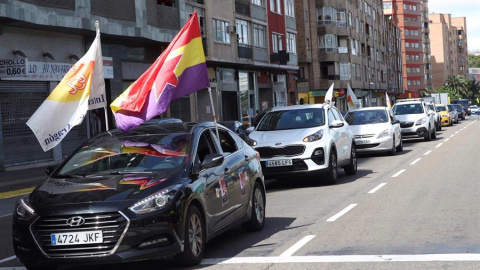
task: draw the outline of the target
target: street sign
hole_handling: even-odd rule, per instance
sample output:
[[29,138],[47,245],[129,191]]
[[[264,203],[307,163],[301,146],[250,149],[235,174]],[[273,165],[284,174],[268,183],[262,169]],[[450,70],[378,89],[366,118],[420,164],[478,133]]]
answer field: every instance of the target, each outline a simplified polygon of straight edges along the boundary
[[28,60],[25,58],[21,59],[0,59],[0,78],[21,77],[25,77],[27,74],[27,70]]

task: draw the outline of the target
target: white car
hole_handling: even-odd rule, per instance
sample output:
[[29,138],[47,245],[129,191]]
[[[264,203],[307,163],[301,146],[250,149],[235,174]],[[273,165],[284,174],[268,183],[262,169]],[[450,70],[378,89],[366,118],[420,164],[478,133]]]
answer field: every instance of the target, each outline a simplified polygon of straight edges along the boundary
[[[357,174],[357,160],[354,136],[347,123],[337,108],[328,104],[313,104],[311,105],[299,105],[283,107],[275,107],[263,117],[256,127],[249,135],[249,143],[260,155],[263,172],[266,179],[293,178],[304,175],[313,176],[320,182],[325,181],[330,184],[335,184],[338,178],[337,171],[338,167],[343,167],[347,175]],[[326,174],[326,180],[318,176]]]
[[397,100],[397,102],[392,108],[395,118],[400,121],[401,131],[403,139],[408,136],[419,137],[423,137],[427,141],[429,141],[436,138],[436,131],[435,122],[434,118],[435,112],[429,109],[426,103],[421,99],[407,99],[403,100]]
[[395,155],[397,151],[402,151],[403,147],[400,123],[393,115],[391,111],[385,107],[369,107],[351,111],[346,114],[345,119],[349,124],[351,129],[354,134],[357,152],[387,152],[392,155]]
[[480,114],[480,108],[476,105],[471,105],[470,107],[471,113],[472,115],[476,114],[474,115]]

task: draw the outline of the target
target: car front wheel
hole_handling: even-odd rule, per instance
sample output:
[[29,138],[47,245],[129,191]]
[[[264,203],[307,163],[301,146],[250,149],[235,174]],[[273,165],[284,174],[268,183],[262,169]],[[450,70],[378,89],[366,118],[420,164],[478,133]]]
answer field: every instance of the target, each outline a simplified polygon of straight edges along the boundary
[[337,171],[337,157],[335,151],[331,150],[330,153],[329,161],[329,165],[328,170],[326,174],[326,180],[327,184],[333,185],[337,183],[338,176]]
[[177,255],[176,258],[177,262],[184,266],[193,266],[199,264],[203,256],[205,244],[205,233],[203,217],[199,210],[195,205],[191,205],[188,209],[185,222],[184,248],[184,252]]

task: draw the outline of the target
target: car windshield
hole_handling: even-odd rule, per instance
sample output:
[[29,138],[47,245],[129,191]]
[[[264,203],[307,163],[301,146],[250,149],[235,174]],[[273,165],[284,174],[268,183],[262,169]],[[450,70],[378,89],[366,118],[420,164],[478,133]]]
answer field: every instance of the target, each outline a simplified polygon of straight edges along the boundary
[[420,114],[424,113],[423,106],[420,104],[395,104],[393,108],[394,115],[401,115],[416,114]]
[[311,128],[314,127],[323,126],[325,123],[325,113],[323,108],[306,108],[308,109],[286,110],[276,111],[272,111],[268,113],[263,117],[256,130],[261,131],[286,130],[291,129]]
[[82,176],[94,174],[113,174],[136,173],[153,173],[163,171],[172,171],[181,167],[187,161],[190,145],[191,135],[186,133],[176,133],[172,134],[141,136],[135,136],[118,138],[102,137],[92,141],[88,142],[76,151],[71,157],[59,170],[58,176]]
[[456,111],[455,107],[452,105],[447,105],[447,107],[448,107],[450,111]]
[[345,118],[348,124],[353,125],[362,125],[371,124],[386,123],[388,122],[388,118],[386,113],[385,110],[366,110],[364,111],[360,111],[348,112]]
[[438,106],[437,104],[436,108],[437,112],[443,111],[447,111],[447,110],[446,106]]
[[475,106],[470,106],[471,109],[477,109],[479,107]]

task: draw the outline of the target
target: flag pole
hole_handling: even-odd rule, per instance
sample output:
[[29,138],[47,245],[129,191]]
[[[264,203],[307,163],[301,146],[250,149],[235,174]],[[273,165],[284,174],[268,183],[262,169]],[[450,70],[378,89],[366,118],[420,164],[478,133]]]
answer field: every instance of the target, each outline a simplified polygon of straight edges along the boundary
[[220,139],[218,131],[218,129],[216,117],[214,106],[211,90],[210,86],[209,88],[208,86],[209,97],[210,95],[210,100],[212,108],[213,117],[216,133],[218,139]]

